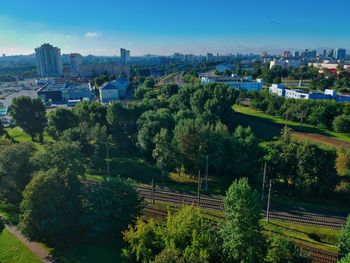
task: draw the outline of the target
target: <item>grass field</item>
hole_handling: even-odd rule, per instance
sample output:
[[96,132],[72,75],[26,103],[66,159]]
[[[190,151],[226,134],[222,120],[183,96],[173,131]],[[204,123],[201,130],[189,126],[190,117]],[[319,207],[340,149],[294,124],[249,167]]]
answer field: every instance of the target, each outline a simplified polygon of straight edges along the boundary
[[[18,127],[13,127],[15,128],[7,128],[5,129],[10,137],[16,142],[32,142],[31,137]],[[44,144],[53,142],[53,139],[46,133],[44,133]],[[43,148],[43,144],[38,143],[34,143],[35,147],[39,150]],[[5,136],[2,137],[5,138]]]
[[337,252],[338,250],[337,245],[340,234],[340,230],[329,228],[295,224],[287,222],[281,221],[273,220],[268,223],[261,219],[261,224],[264,228],[264,232],[268,234],[279,235],[285,237],[291,238],[297,243],[309,246],[315,248],[332,252]]
[[19,262],[28,263],[37,263],[42,262],[29,250],[6,229],[4,229],[2,233],[0,235],[0,262],[3,263],[21,263]]
[[[279,135],[281,130],[284,126],[286,124],[295,131],[301,134],[305,133],[305,135],[312,134],[322,135],[334,140],[332,141],[330,140],[327,142],[333,146],[341,145],[343,141],[346,145],[350,143],[350,134],[342,134],[338,133],[325,129],[318,128],[313,126],[309,124],[302,124],[301,126],[299,122],[288,121],[286,122],[282,117],[274,116],[261,112],[255,110],[249,107],[237,105],[234,105],[235,115],[239,124],[251,126],[254,131],[261,140],[270,140],[274,137]],[[315,136],[307,136],[307,138],[303,138],[301,135],[300,138],[305,139],[310,139],[317,143],[325,143],[328,141],[322,139]]]

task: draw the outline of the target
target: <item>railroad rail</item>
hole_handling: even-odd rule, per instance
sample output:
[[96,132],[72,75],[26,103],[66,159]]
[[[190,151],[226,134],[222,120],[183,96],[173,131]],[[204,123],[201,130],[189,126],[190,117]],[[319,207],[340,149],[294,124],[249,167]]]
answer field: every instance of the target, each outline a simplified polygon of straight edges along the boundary
[[[330,252],[314,248],[298,243],[295,244],[300,248],[301,251],[306,253],[310,255],[311,258],[313,263],[335,263],[337,262],[338,254],[334,252]],[[166,218],[167,214],[167,212],[157,209],[149,207],[145,207],[143,211],[147,215],[156,218]]]
[[[210,197],[206,196],[197,196],[156,189],[149,188],[143,187],[138,187],[139,192],[141,196],[148,200],[154,201],[158,201],[175,204],[176,205],[195,205],[206,209],[218,211],[223,211],[224,206],[223,199]],[[321,216],[316,214],[308,213],[299,213],[292,211],[270,211],[269,216],[270,219],[274,219],[308,225],[338,228],[342,227],[346,221],[346,217],[328,216]],[[262,216],[266,217],[266,211],[262,211]]]

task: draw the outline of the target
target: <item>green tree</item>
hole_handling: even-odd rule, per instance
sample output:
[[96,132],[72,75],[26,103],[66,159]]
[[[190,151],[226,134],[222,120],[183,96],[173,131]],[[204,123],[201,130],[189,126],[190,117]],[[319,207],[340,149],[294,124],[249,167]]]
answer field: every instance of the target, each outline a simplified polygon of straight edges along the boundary
[[222,227],[221,232],[223,240],[223,250],[230,262],[245,262],[249,263],[258,262],[263,262],[265,255],[265,242],[259,222],[260,218],[260,211],[258,195],[256,191],[252,190],[248,184],[248,179],[242,178],[233,183],[227,191],[224,201],[224,206],[226,221]]
[[128,230],[124,232],[124,240],[129,243],[129,247],[123,253],[129,257],[135,257],[136,261],[145,262],[171,262],[221,262],[221,241],[217,234],[216,227],[211,222],[204,218],[200,210],[190,206],[186,206],[173,215],[169,213],[166,225],[156,225],[152,219],[145,223],[139,219],[135,227],[129,226]]
[[158,168],[166,170],[166,169],[170,170],[174,169],[177,165],[176,160],[176,151],[172,141],[173,139],[172,135],[170,133],[167,129],[162,128],[160,132],[156,135],[154,139],[155,147],[152,153],[153,158],[156,160],[156,165]]
[[75,236],[77,229],[77,223],[80,217],[81,206],[80,197],[80,190],[81,184],[77,176],[72,175],[68,175],[63,172],[56,169],[50,169],[46,171],[41,171],[37,173],[26,187],[23,193],[23,199],[20,206],[21,212],[19,226],[22,232],[32,240],[42,241],[48,244],[55,244],[62,245],[66,242],[72,240]]
[[31,179],[31,173],[33,172],[33,168],[30,159],[34,153],[34,146],[30,143],[23,142],[16,144],[11,143],[6,141],[0,141],[0,199],[12,203],[19,203],[22,198],[22,192]]
[[334,131],[341,133],[349,133],[350,131],[350,115],[340,115],[336,117],[335,117],[332,124],[333,126]]
[[135,258],[137,262],[150,262],[154,259],[155,255],[158,255],[165,247],[164,243],[162,239],[162,233],[161,229],[155,222],[152,218],[147,220],[146,222],[140,218],[138,218],[135,224],[135,226],[129,225],[128,229],[123,232],[123,237],[124,241],[128,243],[128,247],[122,250],[123,256],[124,256],[130,259]]
[[80,123],[85,122],[91,127],[95,126],[97,122],[98,123],[102,126],[106,126],[107,124],[106,113],[107,115],[107,107],[96,101],[91,102],[89,101],[82,101],[76,105],[73,111],[76,115],[77,116]]
[[349,263],[350,261],[350,253],[347,254],[347,255],[342,258],[337,262],[341,263]]
[[154,148],[154,137],[159,133],[162,128],[171,128],[173,125],[173,121],[171,113],[168,109],[161,108],[155,111],[152,110],[144,112],[140,117],[137,122],[138,130],[137,136],[139,147],[149,156],[151,155]]
[[42,102],[39,98],[32,99],[25,96],[15,97],[10,108],[10,113],[17,125],[19,125],[26,133],[30,135],[33,141],[39,136],[39,141],[43,143],[43,135],[44,129],[46,125],[47,120],[45,115],[46,111],[44,106]]
[[57,140],[62,134],[67,129],[76,127],[78,124],[78,119],[77,117],[72,110],[61,108],[54,109],[56,110],[50,112],[47,116],[48,121],[46,129],[49,135],[50,135]]
[[85,230],[87,240],[97,241],[101,241],[109,239],[117,238],[123,229],[125,229],[128,225],[141,211],[141,199],[135,187],[135,183],[129,179],[126,180],[119,177],[115,177],[92,186],[87,186],[83,194],[83,214],[80,225],[81,224]]
[[345,225],[343,226],[339,240],[339,245],[338,243],[339,251],[339,259],[343,258],[344,257],[350,253],[350,214],[347,219],[347,221]]
[[38,170],[46,171],[50,169],[55,168],[63,173],[77,175],[84,175],[84,159],[81,153],[81,148],[79,142],[63,141],[57,141],[51,145],[47,146],[45,150],[36,152],[36,153],[32,159],[34,167]]
[[309,257],[300,251],[300,250],[295,244],[292,240],[284,238],[277,236],[270,237],[268,241],[268,251],[265,260],[265,262],[274,263],[304,263],[311,262]]

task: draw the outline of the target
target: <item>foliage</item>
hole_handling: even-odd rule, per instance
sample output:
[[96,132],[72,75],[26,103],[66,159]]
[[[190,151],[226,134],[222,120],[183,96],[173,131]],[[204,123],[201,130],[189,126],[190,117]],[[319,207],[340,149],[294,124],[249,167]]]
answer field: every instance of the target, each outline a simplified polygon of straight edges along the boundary
[[226,220],[220,232],[223,239],[223,250],[229,261],[238,262],[263,262],[265,254],[265,240],[262,234],[262,230],[259,224],[260,216],[260,210],[258,196],[257,192],[251,189],[246,178],[241,178],[233,183],[228,190],[224,202],[224,208]]
[[12,203],[19,203],[22,199],[22,192],[27,184],[31,178],[31,174],[33,170],[32,165],[30,159],[34,153],[34,146],[30,143],[26,143],[26,142],[15,144],[5,141],[0,141],[0,199]]
[[119,177],[115,177],[92,186],[87,186],[84,191],[82,204],[83,213],[80,224],[85,230],[85,235],[87,240],[100,241],[116,238],[121,231],[126,228],[129,223],[138,215],[141,209],[141,200],[135,187],[134,182],[129,179],[126,180]]
[[77,117],[72,110],[62,108],[58,108],[48,113],[47,117],[48,121],[46,129],[49,135],[56,139],[58,139],[62,134],[67,129],[76,127],[78,123],[78,119]]
[[43,104],[39,98],[32,99],[25,96],[15,97],[10,108],[10,113],[15,121],[26,133],[30,135],[33,141],[34,141],[37,135],[39,136],[39,141],[43,143],[43,134],[45,126],[47,121],[45,116],[46,112],[45,108]]
[[333,127],[334,131],[341,133],[350,133],[350,115],[346,115],[342,114],[344,115],[340,115],[334,118],[333,123]]
[[77,223],[79,219],[81,209],[80,198],[79,199],[81,183],[75,175],[65,173],[56,169],[48,169],[50,170],[37,172],[26,187],[23,193],[23,199],[20,206],[21,212],[19,226],[22,232],[32,240],[42,241],[48,244],[59,244],[61,245],[70,240],[74,237],[77,230]]
[[348,254],[350,253],[350,216],[348,216],[347,221],[345,225],[342,230],[339,240],[339,257],[340,259],[344,257]]
[[292,240],[284,238],[277,236],[272,236],[268,241],[268,251],[265,260],[265,262],[276,263],[304,263],[311,262],[308,256],[302,253]]
[[156,262],[216,262],[220,261],[220,251],[217,233],[214,226],[208,220],[204,218],[200,211],[194,207],[186,206],[173,215],[169,213],[167,222],[165,226],[155,224],[152,219],[145,223],[139,219],[135,227],[129,226],[129,230],[124,232],[124,239],[129,245],[128,249],[124,249],[124,254],[130,257],[135,256],[135,259],[140,262],[149,262],[153,260]]
[[154,259],[155,255],[157,255],[163,250],[165,246],[162,240],[162,230],[152,219],[148,219],[145,223],[140,217],[136,222],[133,228],[130,224],[127,230],[123,232],[124,240],[128,243],[128,247],[123,250],[123,256],[130,258],[135,258],[139,262],[149,262]]
[[336,164],[337,171],[340,176],[343,176],[350,175],[350,152],[347,150],[343,148],[341,148],[341,149],[337,151],[337,155]]
[[173,170],[178,164],[177,165],[176,151],[175,146],[172,141],[172,136],[168,130],[163,128],[162,128],[158,134],[154,137],[154,141],[155,147],[152,153],[152,157],[156,160],[156,166],[161,169],[166,170]]
[[32,159],[34,167],[38,170],[47,171],[47,170],[55,168],[62,173],[72,174],[76,176],[84,174],[84,160],[80,149],[80,144],[77,142],[58,141],[46,147],[45,150],[36,152],[36,153]]
[[108,125],[107,124],[106,116],[107,112],[107,107],[96,101],[92,102],[87,101],[83,101],[83,102],[78,103],[75,107],[73,111],[78,118],[78,119],[80,123],[85,122],[90,126],[95,126],[97,122],[98,123],[102,126]]
[[162,108],[158,110],[152,110],[144,112],[140,117],[137,122],[138,128],[138,132],[137,137],[139,146],[147,155],[151,155],[152,151],[154,148],[154,138],[156,134],[160,132],[161,128],[172,128],[173,122],[172,115],[168,109]]
[[338,261],[340,262],[338,263],[349,263],[350,261],[350,253],[349,253]]
[[323,149],[316,145],[305,142],[298,141],[292,138],[290,129],[284,128],[281,137],[276,141],[267,144],[265,148],[265,158],[269,165],[269,172],[276,183],[283,182],[288,190],[290,187],[301,194],[324,194],[332,192],[338,182],[337,172],[335,168],[336,154],[335,150],[331,150]]
[[347,103],[339,103],[334,101],[320,100],[300,100],[288,99],[276,96],[267,92],[256,92],[249,95],[251,98],[251,105],[253,108],[275,116],[282,116],[287,120],[300,122],[301,124],[305,122],[318,127],[331,129],[333,127],[334,131],[339,128],[339,131],[344,132],[348,131]]

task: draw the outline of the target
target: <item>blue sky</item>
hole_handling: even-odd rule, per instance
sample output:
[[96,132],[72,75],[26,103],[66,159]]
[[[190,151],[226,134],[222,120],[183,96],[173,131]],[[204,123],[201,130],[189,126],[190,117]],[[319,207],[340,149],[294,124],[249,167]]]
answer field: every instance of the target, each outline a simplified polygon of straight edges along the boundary
[[0,0],[0,54],[32,54],[35,47],[47,42],[60,47],[63,53],[78,52],[83,54],[110,55],[118,55],[120,46],[130,49],[132,55],[151,54],[171,54],[175,52],[202,54],[209,52],[217,53],[256,52],[263,50],[274,52],[294,49],[344,47],[350,49],[350,0],[344,0],[260,0],[219,0],[215,1],[201,0],[101,0],[97,1],[85,0]]

